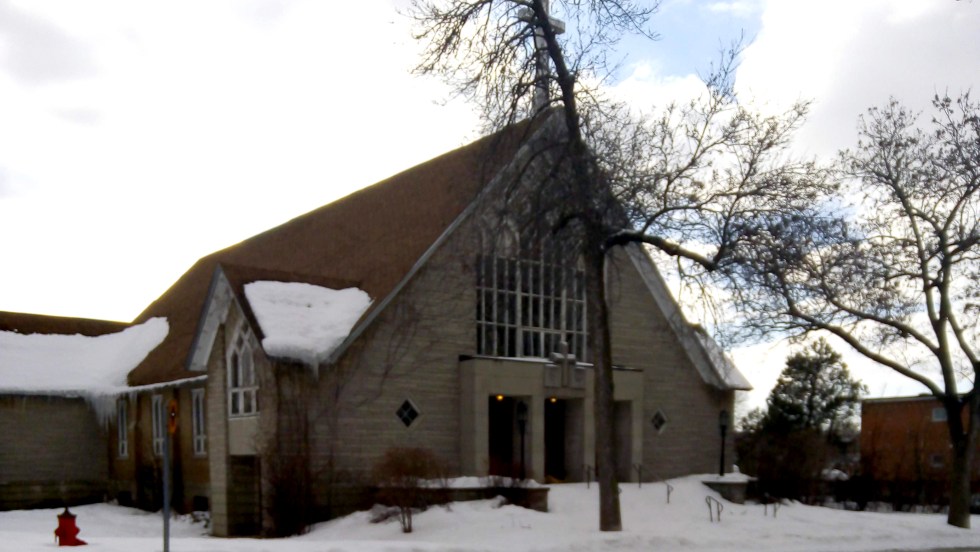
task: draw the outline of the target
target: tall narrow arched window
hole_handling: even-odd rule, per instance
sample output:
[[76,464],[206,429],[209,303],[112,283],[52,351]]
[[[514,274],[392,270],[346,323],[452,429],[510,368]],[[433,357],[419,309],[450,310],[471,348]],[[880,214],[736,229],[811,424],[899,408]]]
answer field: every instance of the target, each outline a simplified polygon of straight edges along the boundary
[[247,328],[243,325],[236,333],[234,344],[228,355],[228,408],[229,416],[244,416],[257,414],[258,410],[257,382],[255,373],[253,353],[249,340]]
[[206,443],[205,396],[205,388],[197,388],[191,390],[192,416],[192,429],[193,451],[195,456],[201,456],[206,455],[207,448]]

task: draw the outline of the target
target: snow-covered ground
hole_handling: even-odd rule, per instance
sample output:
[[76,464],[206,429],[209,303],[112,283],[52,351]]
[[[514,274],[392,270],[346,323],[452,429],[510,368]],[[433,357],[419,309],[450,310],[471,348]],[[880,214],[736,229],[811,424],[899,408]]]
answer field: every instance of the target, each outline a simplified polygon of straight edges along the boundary
[[[456,503],[448,507],[436,507],[415,516],[415,533],[402,534],[397,520],[372,525],[366,511],[318,525],[307,535],[283,540],[209,538],[203,525],[180,519],[171,524],[173,552],[288,552],[473,551],[575,551],[598,550],[633,551],[831,551],[926,550],[935,548],[980,546],[980,528],[962,530],[947,526],[943,515],[852,512],[793,504],[782,505],[775,518],[760,505],[738,505],[725,502],[720,523],[709,521],[705,496],[718,496],[701,484],[695,476],[670,481],[674,488],[667,505],[665,484],[622,485],[623,532],[603,534],[597,530],[597,488],[586,489],[584,483],[551,486],[549,514],[488,501]],[[75,507],[81,537],[89,542],[91,551],[136,552],[162,551],[160,516],[126,508],[103,504]],[[25,551],[52,550],[56,510],[0,512],[0,550]],[[974,516],[973,527],[980,525],[980,516]]]

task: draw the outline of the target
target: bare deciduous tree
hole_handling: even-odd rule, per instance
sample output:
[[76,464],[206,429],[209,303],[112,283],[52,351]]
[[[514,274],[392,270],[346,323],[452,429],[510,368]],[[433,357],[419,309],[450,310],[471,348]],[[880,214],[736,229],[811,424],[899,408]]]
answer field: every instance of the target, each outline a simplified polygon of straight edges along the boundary
[[[738,106],[732,90],[732,73],[738,52],[735,48],[707,81],[703,96],[689,103],[664,109],[660,117],[640,119],[626,106],[605,99],[602,84],[611,67],[605,58],[623,33],[636,32],[654,38],[645,27],[657,4],[601,0],[560,2],[555,14],[566,19],[570,33],[561,34],[565,26],[551,16],[547,0],[468,0],[449,2],[415,1],[412,12],[426,50],[418,69],[422,74],[439,74],[482,108],[487,130],[497,130],[525,118],[557,121],[559,129],[537,157],[550,165],[543,176],[536,173],[530,205],[514,206],[529,226],[544,223],[551,237],[575,246],[584,267],[589,317],[588,337],[595,377],[596,458],[600,491],[600,530],[621,530],[613,438],[613,380],[604,267],[610,249],[632,243],[644,243],[678,260],[685,276],[697,278],[725,267],[761,224],[808,209],[822,183],[823,173],[810,164],[789,162],[783,157],[789,136],[803,120],[808,107],[803,103],[778,116],[762,117]],[[514,195],[526,203],[528,195]]]
[[953,459],[949,473],[951,496],[948,523],[969,528],[970,472],[974,457],[978,416],[978,397],[975,388],[961,392],[962,381],[975,382],[980,363],[976,349],[980,300],[980,108],[965,95],[958,98],[935,97],[930,132],[919,129],[916,115],[893,100],[884,107],[870,109],[859,125],[860,140],[857,149],[841,153],[838,176],[843,191],[863,201],[851,207],[833,196],[806,217],[784,217],[754,236],[755,246],[746,250],[737,275],[739,298],[754,311],[773,313],[747,321],[756,331],[797,333],[821,330],[836,335],[862,355],[924,385],[945,407]]

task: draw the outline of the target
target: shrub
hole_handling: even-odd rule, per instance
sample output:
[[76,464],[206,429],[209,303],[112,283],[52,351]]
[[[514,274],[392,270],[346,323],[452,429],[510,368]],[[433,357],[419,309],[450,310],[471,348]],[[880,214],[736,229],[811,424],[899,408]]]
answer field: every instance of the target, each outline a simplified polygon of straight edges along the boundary
[[445,487],[444,466],[437,456],[427,448],[398,448],[388,449],[382,458],[373,468],[374,479],[379,489],[378,496],[380,502],[397,507],[403,532],[408,533],[412,532],[412,512],[414,508],[424,509],[427,505],[425,499],[426,489],[430,488],[432,481],[438,481]]

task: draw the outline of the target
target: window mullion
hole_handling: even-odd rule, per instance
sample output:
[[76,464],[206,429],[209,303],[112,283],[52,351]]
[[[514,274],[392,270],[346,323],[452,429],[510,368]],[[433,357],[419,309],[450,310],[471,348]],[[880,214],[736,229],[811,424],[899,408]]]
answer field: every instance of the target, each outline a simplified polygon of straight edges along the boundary
[[516,356],[521,357],[525,356],[523,349],[523,327],[524,321],[522,288],[523,282],[522,276],[523,262],[518,254],[515,264],[515,310],[514,314],[515,318],[515,348]]
[[497,279],[498,264],[499,260],[495,254],[491,260],[492,278],[492,290],[491,295],[492,303],[492,326],[491,339],[493,343],[492,351],[494,355],[500,355],[499,344],[497,341],[497,328],[500,322],[498,313],[499,295],[499,291]]
[[480,306],[477,324],[477,349],[478,353],[486,353],[485,332],[485,328],[487,317],[485,295],[487,276],[485,272],[486,264],[486,260],[485,256],[480,256],[477,268],[478,276],[478,302]]

